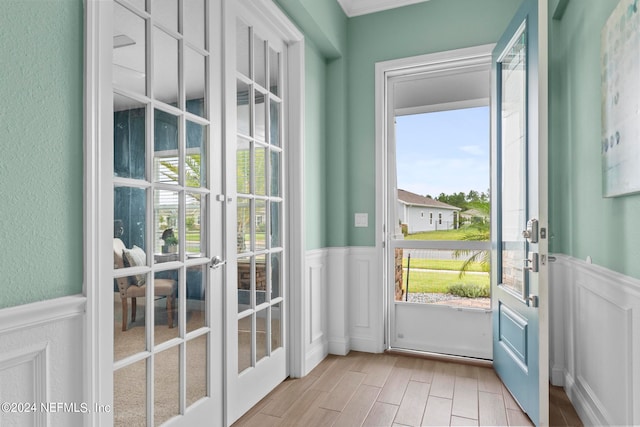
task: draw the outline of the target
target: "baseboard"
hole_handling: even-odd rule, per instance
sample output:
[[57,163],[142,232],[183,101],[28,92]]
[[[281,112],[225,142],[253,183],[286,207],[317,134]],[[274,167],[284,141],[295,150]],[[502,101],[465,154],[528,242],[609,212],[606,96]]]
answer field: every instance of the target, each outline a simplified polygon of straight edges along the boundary
[[344,338],[330,338],[328,342],[328,353],[330,354],[344,356],[348,354],[351,349],[351,341],[348,337]]
[[552,385],[561,387],[565,386],[565,372],[564,367],[550,364],[550,380]]
[[563,376],[565,385],[564,388],[567,395],[582,422],[586,426],[592,426],[605,425],[606,423],[597,416],[587,398],[580,390],[577,386],[573,378],[569,373],[565,371]]

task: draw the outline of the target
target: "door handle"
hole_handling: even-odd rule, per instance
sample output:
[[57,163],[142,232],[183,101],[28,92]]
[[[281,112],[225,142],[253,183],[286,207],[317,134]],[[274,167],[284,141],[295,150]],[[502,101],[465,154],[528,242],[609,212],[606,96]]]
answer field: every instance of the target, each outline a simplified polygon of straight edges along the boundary
[[226,264],[226,260],[223,261],[220,256],[219,256],[215,255],[217,256],[212,257],[210,263],[210,268],[213,269],[217,269],[221,267]]
[[524,259],[524,268],[531,271],[532,272],[538,272],[539,270],[539,258],[538,253],[532,252],[531,251],[530,256],[531,258]]
[[530,294],[528,298],[527,298],[529,306],[535,308],[539,307],[539,297],[536,295]]

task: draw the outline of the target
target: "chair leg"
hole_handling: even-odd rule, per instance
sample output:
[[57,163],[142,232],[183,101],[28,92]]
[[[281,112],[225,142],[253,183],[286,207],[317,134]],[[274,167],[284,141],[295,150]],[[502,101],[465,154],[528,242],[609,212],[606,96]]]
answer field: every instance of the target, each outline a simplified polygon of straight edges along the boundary
[[168,325],[169,329],[174,327],[173,322],[173,295],[169,295],[168,297],[167,295],[167,304],[166,308],[168,313]]
[[122,331],[126,331],[127,329],[128,306],[128,305],[126,296],[125,298],[124,296],[122,299]]
[[132,307],[131,308],[132,313],[131,317],[131,321],[134,322],[135,322],[136,318],[137,306],[137,300],[134,296],[134,298],[131,298]]

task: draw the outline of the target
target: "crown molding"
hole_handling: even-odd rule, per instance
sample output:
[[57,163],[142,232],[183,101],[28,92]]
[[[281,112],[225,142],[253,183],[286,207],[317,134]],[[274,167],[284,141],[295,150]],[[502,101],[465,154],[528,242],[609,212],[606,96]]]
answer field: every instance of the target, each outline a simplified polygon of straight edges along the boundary
[[429,0],[338,0],[338,2],[347,16],[352,17],[372,13],[395,8],[422,2]]

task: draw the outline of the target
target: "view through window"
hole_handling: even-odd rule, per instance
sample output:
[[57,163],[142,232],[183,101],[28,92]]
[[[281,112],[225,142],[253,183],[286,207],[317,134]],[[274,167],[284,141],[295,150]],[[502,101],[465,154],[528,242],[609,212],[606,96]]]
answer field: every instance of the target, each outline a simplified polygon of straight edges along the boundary
[[[466,307],[490,308],[490,254],[488,247],[490,236],[490,135],[489,106],[400,116],[396,116],[396,140],[397,204],[396,219],[400,239],[425,242],[416,246],[395,249],[395,264],[396,300],[418,303],[442,304]],[[437,245],[430,242],[441,241]]]

